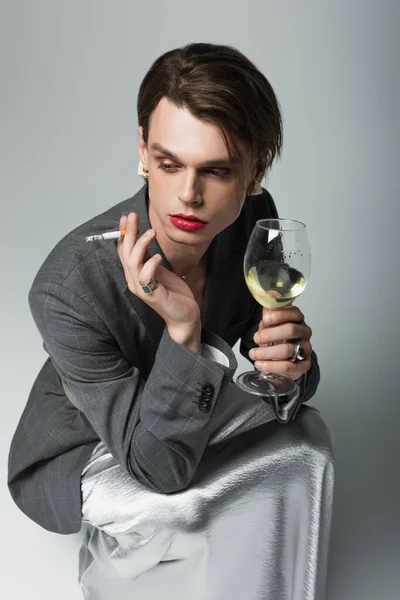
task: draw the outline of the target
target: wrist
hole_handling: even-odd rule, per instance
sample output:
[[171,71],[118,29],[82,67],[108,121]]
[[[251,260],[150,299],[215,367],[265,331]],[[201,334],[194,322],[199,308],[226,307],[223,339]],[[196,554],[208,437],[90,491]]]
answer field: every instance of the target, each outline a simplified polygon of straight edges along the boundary
[[201,322],[200,320],[190,325],[178,326],[167,326],[167,329],[170,336],[176,343],[183,345],[193,352],[200,354],[201,352]]

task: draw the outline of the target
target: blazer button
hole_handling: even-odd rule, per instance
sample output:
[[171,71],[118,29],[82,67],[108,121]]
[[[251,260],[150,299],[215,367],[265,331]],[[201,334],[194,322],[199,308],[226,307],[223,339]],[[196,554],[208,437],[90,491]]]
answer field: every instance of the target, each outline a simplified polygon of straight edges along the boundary
[[202,395],[211,398],[214,393],[214,387],[211,383],[207,383],[202,386]]
[[211,400],[214,393],[214,385],[207,383],[202,386],[202,387],[198,404],[198,407],[201,412],[209,412],[211,408]]

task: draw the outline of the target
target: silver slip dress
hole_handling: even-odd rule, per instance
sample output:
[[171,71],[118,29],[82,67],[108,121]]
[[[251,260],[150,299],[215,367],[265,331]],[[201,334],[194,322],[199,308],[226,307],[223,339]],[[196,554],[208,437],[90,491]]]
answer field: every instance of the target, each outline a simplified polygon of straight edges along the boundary
[[244,392],[232,383],[228,402],[222,404],[215,416],[213,432],[194,479],[188,489],[172,494],[162,494],[149,490],[131,477],[114,459],[102,442],[96,446],[82,473],[82,512],[84,539],[79,556],[79,583],[85,600],[325,600],[334,481],[333,440],[331,431],[317,410],[307,406],[301,408],[295,420],[286,425],[279,424],[274,418],[271,407],[260,398]]

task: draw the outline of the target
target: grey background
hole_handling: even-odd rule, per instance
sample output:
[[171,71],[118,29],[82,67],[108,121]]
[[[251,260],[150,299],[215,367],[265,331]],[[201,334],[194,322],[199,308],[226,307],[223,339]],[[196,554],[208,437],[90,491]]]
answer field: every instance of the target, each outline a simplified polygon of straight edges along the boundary
[[[312,343],[321,361],[322,381],[312,404],[319,408],[335,434],[337,476],[330,563],[329,600],[395,600],[400,590],[398,428],[398,320],[395,310],[398,295],[397,240],[399,185],[399,3],[386,0],[327,0],[233,3],[204,1],[195,8],[183,1],[154,4],[115,1],[2,0],[0,6],[1,118],[1,224],[2,296],[1,303],[2,361],[1,476],[5,483],[8,447],[33,382],[46,357],[28,307],[27,294],[36,271],[57,241],[75,226],[133,194],[143,184],[137,175],[137,126],[135,109],[138,87],[151,62],[163,52],[194,40],[231,44],[245,53],[267,76],[281,101],[285,133],[283,158],[264,183],[274,196],[281,216],[299,219],[308,224],[313,256],[312,276],[306,291],[298,303],[313,331]],[[76,580],[80,535],[62,536],[44,531],[18,511],[4,484],[1,488],[2,535],[1,588],[8,600],[19,598],[73,600],[81,597]],[[241,360],[237,373],[249,366]]]

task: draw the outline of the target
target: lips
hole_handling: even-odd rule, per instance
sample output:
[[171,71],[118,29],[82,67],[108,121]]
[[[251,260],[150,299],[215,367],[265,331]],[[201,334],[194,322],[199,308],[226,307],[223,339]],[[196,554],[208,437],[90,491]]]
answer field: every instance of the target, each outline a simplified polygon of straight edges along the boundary
[[174,215],[170,215],[171,217],[176,218],[182,219],[184,221],[191,221],[200,223],[205,224],[207,224],[208,223],[204,221],[193,215],[175,214]]
[[173,225],[180,229],[187,231],[193,231],[205,228],[208,224],[204,222],[199,220],[189,220],[187,217],[183,218],[179,216],[170,216],[170,220]]

